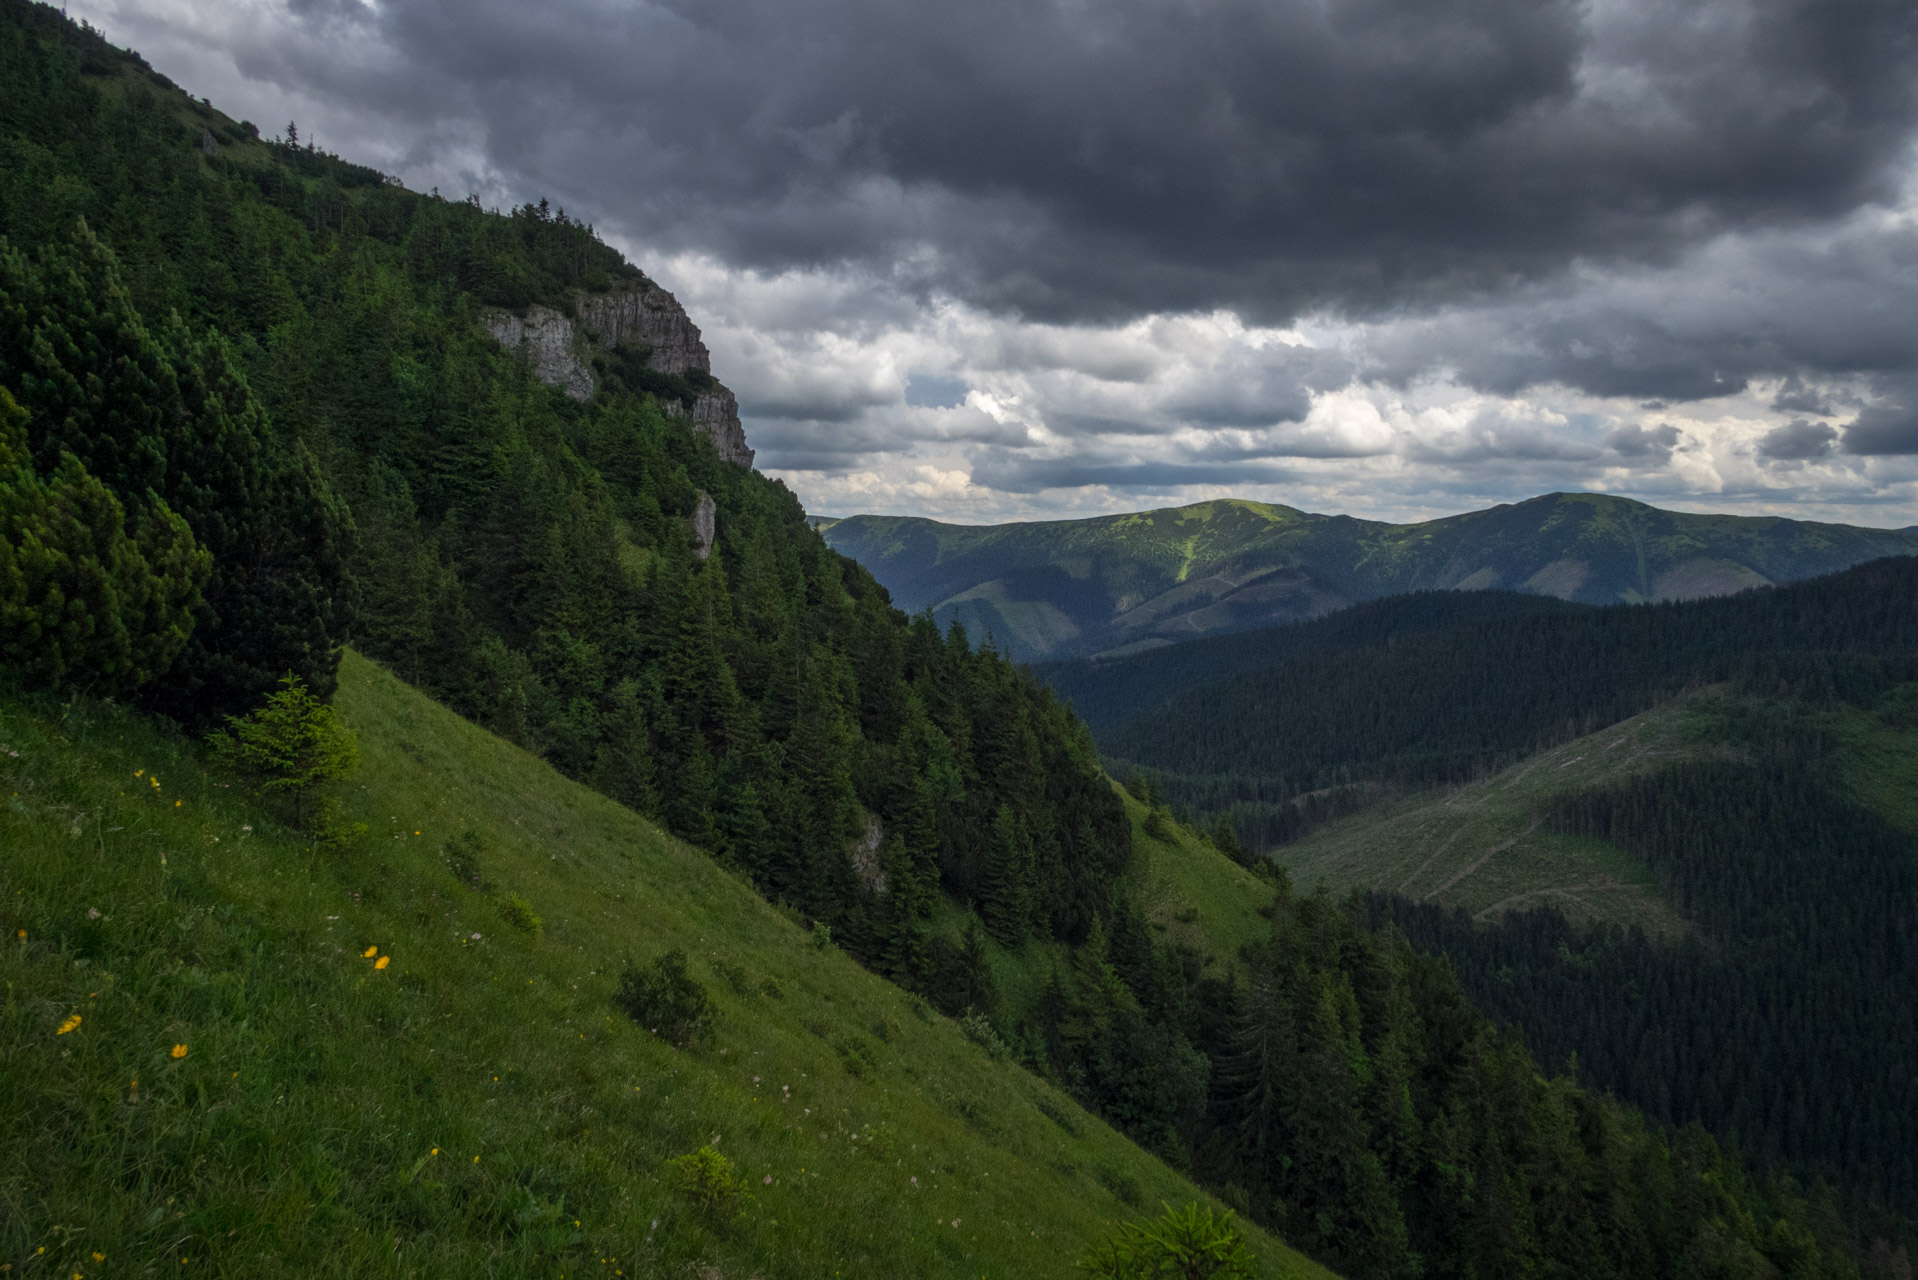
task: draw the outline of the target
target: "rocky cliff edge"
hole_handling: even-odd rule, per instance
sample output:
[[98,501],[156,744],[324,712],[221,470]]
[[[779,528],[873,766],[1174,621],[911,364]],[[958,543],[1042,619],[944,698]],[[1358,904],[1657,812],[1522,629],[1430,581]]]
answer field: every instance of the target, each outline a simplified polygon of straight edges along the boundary
[[[525,352],[537,377],[581,401],[593,394],[594,380],[588,357],[594,347],[610,350],[621,347],[648,351],[647,366],[663,374],[682,375],[692,371],[710,375],[710,357],[697,328],[671,293],[647,280],[634,286],[605,293],[577,293],[569,300],[571,315],[536,303],[523,316],[499,310],[482,318],[487,331],[504,346]],[[750,468],[756,453],[746,442],[734,394],[714,382],[699,392],[689,407],[674,399],[661,402],[666,412],[687,415],[725,459]]]

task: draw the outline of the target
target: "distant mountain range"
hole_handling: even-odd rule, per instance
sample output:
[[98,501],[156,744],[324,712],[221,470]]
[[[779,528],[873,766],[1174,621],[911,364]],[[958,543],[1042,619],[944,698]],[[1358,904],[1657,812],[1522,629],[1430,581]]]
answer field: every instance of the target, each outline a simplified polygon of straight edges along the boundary
[[1777,518],[1677,513],[1617,496],[1559,493],[1410,525],[1307,513],[1285,506],[1233,500],[1088,519],[964,527],[921,518],[866,515],[816,522],[830,546],[862,563],[909,612],[931,608],[942,624],[961,620],[976,639],[988,632],[1016,658],[1032,660],[1139,652],[1183,640],[1315,617],[1352,603],[1415,590],[1513,589],[1589,604],[1701,598],[1833,572],[1876,557],[1918,553],[1918,528],[1887,530]]

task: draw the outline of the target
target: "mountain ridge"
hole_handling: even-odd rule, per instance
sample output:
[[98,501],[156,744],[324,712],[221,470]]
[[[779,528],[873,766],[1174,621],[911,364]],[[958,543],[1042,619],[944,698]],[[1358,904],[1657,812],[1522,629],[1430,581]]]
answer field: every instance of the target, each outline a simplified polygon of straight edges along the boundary
[[1751,516],[1673,512],[1613,495],[1560,492],[1424,522],[1395,524],[1237,499],[1074,520],[963,526],[916,517],[855,516],[815,523],[829,545],[863,564],[906,610],[931,609],[940,622],[960,621],[975,635],[987,632],[1015,658],[1025,660],[1129,654],[1179,641],[1317,617],[1349,604],[1409,591],[1504,588],[1589,604],[1690,599],[1813,577],[1881,556],[1918,552],[1918,532]]

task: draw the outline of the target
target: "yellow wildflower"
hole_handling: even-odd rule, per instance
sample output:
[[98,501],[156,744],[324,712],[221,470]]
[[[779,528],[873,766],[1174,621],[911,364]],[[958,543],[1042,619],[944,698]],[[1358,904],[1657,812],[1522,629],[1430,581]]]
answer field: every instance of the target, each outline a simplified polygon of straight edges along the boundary
[[82,1015],[72,1014],[58,1028],[55,1035],[64,1035],[74,1030],[80,1026],[82,1021]]
[[381,956],[375,963],[374,967],[378,970],[382,970],[389,966],[391,956]]
[[175,1059],[181,1059],[188,1055],[188,1046],[183,1043],[176,1043],[171,1050],[171,1057]]

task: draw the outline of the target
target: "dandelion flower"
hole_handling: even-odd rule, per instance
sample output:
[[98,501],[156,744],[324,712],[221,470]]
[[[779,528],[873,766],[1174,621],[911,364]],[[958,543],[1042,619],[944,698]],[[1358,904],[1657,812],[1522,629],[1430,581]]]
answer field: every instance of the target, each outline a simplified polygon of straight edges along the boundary
[[370,947],[362,953],[364,958],[370,958],[374,956],[378,953],[378,949],[376,945]]
[[175,803],[176,808],[182,806],[183,802],[177,799]]
[[183,1043],[176,1043],[172,1048],[170,1052],[170,1056],[175,1059],[181,1059],[188,1055],[188,1046]]
[[56,1031],[56,1035],[64,1035],[78,1028],[83,1020],[81,1015],[73,1014],[64,1021]]
[[28,937],[26,929],[21,929],[17,931],[17,939],[24,940]]
[[390,964],[391,956],[381,956],[375,963],[374,967],[378,970],[383,970]]
[[144,775],[146,769],[142,768],[134,771],[134,775],[136,778]]
[[105,1260],[105,1254],[96,1251],[91,1254],[92,1259],[96,1262],[100,1262]]

